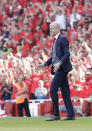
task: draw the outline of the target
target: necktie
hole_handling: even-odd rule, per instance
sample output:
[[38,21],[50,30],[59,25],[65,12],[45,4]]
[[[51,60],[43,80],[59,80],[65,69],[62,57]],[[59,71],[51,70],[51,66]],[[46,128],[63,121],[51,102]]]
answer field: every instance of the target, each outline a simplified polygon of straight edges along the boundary
[[56,38],[54,38],[53,41],[54,44],[55,42]]

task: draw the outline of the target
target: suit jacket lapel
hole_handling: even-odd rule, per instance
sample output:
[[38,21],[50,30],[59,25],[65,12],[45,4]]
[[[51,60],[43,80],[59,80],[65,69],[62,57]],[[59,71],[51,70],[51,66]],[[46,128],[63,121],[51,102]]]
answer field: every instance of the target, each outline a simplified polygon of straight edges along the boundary
[[56,51],[59,43],[59,40],[61,36],[61,34],[59,34],[55,42],[55,47]]

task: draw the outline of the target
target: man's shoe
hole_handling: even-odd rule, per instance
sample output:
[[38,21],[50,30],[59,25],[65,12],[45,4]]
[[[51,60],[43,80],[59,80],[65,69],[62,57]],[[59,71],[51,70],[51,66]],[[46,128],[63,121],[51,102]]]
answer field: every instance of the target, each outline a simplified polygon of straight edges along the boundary
[[60,120],[60,116],[51,116],[50,118],[45,121],[53,121]]
[[63,120],[75,120],[75,117],[67,117]]

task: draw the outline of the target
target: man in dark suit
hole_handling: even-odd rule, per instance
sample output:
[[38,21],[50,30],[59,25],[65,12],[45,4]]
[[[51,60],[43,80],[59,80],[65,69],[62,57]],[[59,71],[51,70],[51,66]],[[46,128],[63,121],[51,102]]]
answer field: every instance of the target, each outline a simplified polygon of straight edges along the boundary
[[53,45],[52,50],[52,56],[43,64],[38,65],[37,70],[38,72],[41,68],[42,69],[46,66],[48,66],[52,64],[52,69],[51,74],[55,75],[54,76],[54,77],[51,84],[50,91],[51,96],[54,107],[54,115],[52,116],[48,119],[46,120],[49,121],[60,120],[59,111],[58,98],[58,94],[57,94],[59,87],[61,90],[62,96],[67,110],[67,114],[68,114],[65,120],[73,120],[75,119],[74,115],[74,111],[71,100],[70,96],[70,92],[69,87],[67,75],[68,75],[68,72],[72,70],[72,66],[70,62],[70,58],[68,57],[70,57],[69,48],[69,43],[66,37],[62,36],[60,33],[60,24],[56,22],[52,22],[50,25],[50,34],[53,38],[57,38],[56,39]]

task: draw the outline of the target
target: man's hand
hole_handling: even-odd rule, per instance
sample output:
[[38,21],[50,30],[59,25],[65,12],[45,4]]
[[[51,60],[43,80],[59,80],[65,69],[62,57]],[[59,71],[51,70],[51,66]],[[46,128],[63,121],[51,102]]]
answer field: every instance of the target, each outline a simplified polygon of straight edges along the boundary
[[4,88],[4,92],[7,92],[9,90],[6,88]]
[[58,63],[54,65],[54,72],[58,72],[56,71],[60,68],[61,64],[59,61]]
[[37,72],[44,68],[43,64],[39,64],[36,68],[35,71]]
[[28,87],[24,87],[23,90],[25,93],[28,92]]

